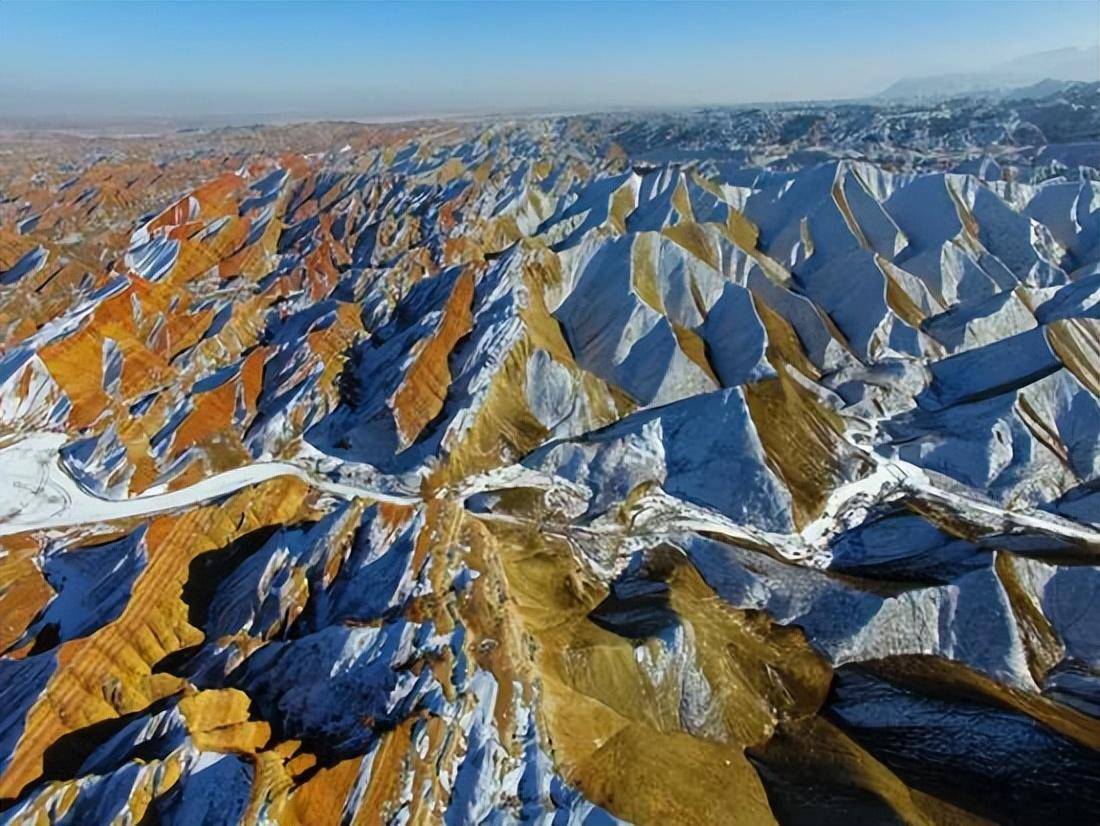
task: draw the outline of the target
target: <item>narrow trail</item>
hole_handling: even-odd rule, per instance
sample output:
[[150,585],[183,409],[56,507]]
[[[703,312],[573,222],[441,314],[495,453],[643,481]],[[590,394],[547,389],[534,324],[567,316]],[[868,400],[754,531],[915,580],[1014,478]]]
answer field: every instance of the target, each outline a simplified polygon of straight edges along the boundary
[[119,500],[100,497],[80,486],[61,465],[58,450],[68,440],[64,434],[36,433],[0,450],[0,537],[35,530],[66,528],[81,524],[149,516],[202,503],[278,477],[293,476],[321,491],[343,498],[361,497],[400,504],[416,504],[420,497],[398,494],[332,481],[298,464],[286,461],[261,461],[213,475],[179,490],[158,492]]
[[[1021,511],[1001,508],[989,502],[941,489],[920,469],[905,462],[889,460],[857,447],[876,470],[864,477],[834,490],[820,517],[796,533],[786,535],[770,533],[737,524],[718,513],[657,491],[637,502],[628,526],[600,520],[591,525],[540,523],[540,529],[553,533],[596,536],[637,535],[687,531],[713,532],[733,540],[767,544],[789,559],[818,567],[828,566],[828,541],[843,529],[852,511],[863,512],[881,502],[905,498],[920,500],[954,514],[982,535],[1042,533],[1100,553],[1100,531],[1038,510]],[[418,494],[388,491],[369,485],[333,481],[319,468],[335,464],[331,458],[305,447],[294,460],[265,460],[219,473],[176,491],[160,491],[123,499],[104,498],[84,488],[61,466],[59,450],[68,439],[59,433],[34,433],[0,450],[0,536],[154,515],[200,504],[279,477],[292,476],[322,492],[345,499],[361,498],[411,506],[425,501]],[[585,496],[573,486],[516,465],[466,480],[455,490],[441,492],[462,502],[476,492],[517,486],[541,488],[567,497]],[[526,520],[505,514],[482,512],[473,515],[489,521],[517,522]],[[354,478],[354,471],[341,475],[346,479]]]

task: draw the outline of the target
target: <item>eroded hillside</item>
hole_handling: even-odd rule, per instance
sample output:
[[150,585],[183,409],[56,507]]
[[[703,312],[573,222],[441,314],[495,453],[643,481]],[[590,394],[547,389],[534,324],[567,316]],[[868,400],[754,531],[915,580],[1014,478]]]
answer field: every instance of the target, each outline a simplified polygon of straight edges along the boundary
[[264,127],[113,140],[40,135],[5,141],[0,166],[0,823],[824,823],[1084,822],[1100,803],[1100,486],[1100,194],[1096,87],[1076,86],[1043,101],[601,116],[476,123]]

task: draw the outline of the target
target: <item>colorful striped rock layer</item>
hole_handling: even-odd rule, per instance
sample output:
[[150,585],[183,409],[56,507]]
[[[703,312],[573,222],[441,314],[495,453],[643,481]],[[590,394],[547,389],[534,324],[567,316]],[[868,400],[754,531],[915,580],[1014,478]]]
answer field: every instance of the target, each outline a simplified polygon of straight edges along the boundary
[[4,139],[0,154],[0,824],[568,824],[1089,823],[1100,809],[1100,143],[1100,90],[1077,84],[1044,99],[586,116],[486,122],[260,127],[123,139],[31,135]]

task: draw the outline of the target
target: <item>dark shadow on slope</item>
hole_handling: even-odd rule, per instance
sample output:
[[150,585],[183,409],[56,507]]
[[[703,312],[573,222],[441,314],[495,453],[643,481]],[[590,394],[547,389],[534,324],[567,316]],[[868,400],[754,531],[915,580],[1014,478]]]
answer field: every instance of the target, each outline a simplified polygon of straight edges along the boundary
[[939,667],[934,660],[918,658],[929,675],[908,677],[904,666],[915,658],[900,658],[896,667],[887,661],[878,664],[843,666],[837,670],[826,713],[829,719],[911,786],[1003,824],[1092,824],[1100,806],[1100,753],[994,698],[953,686],[950,678],[927,682]]
[[262,527],[241,536],[222,548],[211,550],[196,556],[189,565],[187,581],[183,585],[181,597],[188,607],[188,623],[201,630],[205,625],[210,604],[221,582],[247,559],[261,548],[280,529],[279,524]]
[[[35,783],[66,780],[77,777],[84,762],[99,748],[133,722],[141,718],[149,718],[168,707],[173,698],[165,698],[154,703],[142,710],[103,720],[61,736],[43,752],[43,768],[41,777]],[[148,759],[165,757],[156,748],[156,740],[141,745],[131,756]]]
[[588,614],[588,619],[605,630],[631,640],[641,640],[658,636],[676,626],[680,620],[670,602],[671,589],[666,581],[676,563],[672,549],[657,549],[643,561],[633,563],[611,584],[608,596]]

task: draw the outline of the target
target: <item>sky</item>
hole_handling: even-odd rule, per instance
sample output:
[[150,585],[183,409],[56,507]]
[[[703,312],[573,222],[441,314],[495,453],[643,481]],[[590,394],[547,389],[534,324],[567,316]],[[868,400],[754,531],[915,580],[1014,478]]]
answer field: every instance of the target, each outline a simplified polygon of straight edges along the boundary
[[0,114],[10,116],[231,118],[258,115],[370,118],[511,111],[570,111],[643,105],[671,106],[858,97],[876,93],[900,77],[977,70],[1029,52],[1095,43],[1100,31],[1100,4],[1095,0],[1020,2],[887,2],[481,2],[89,2],[77,3],[0,0]]

